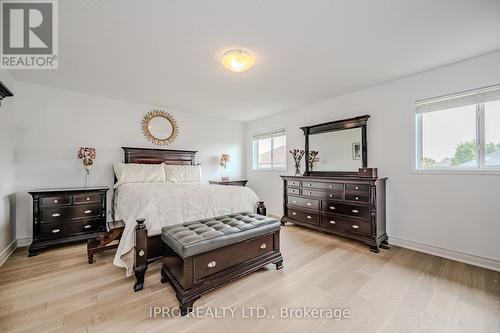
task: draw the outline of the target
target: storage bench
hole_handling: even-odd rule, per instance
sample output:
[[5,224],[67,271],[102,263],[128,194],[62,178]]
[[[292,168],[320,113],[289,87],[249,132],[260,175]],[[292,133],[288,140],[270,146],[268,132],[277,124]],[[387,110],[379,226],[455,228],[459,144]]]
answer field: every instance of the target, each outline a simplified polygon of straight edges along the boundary
[[161,236],[164,243],[174,251],[177,255],[164,258],[161,273],[161,283],[169,282],[172,286],[180,303],[181,314],[185,315],[192,310],[193,303],[204,293],[257,270],[270,263],[275,264],[277,269],[281,269],[283,261],[279,246],[279,240],[280,222],[268,217],[252,213],[244,212],[170,226],[163,228]]

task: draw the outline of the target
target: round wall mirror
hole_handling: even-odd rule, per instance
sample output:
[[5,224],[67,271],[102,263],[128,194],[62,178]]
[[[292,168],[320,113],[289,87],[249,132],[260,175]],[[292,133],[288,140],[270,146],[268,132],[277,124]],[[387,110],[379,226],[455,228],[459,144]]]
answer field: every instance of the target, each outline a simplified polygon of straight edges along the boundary
[[174,141],[177,136],[178,132],[177,122],[175,120],[170,114],[164,111],[154,110],[146,114],[142,122],[142,129],[144,134],[148,140],[157,145],[166,145]]

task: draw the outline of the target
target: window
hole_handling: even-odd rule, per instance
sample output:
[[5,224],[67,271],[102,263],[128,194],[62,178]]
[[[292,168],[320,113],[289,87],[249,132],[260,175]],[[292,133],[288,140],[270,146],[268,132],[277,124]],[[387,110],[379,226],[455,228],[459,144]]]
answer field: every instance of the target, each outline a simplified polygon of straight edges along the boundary
[[285,130],[280,130],[253,136],[252,146],[253,156],[253,170],[282,170],[286,168],[286,134]]
[[497,85],[451,95],[418,101],[416,103],[416,161],[415,166],[417,170],[500,170],[500,85]]

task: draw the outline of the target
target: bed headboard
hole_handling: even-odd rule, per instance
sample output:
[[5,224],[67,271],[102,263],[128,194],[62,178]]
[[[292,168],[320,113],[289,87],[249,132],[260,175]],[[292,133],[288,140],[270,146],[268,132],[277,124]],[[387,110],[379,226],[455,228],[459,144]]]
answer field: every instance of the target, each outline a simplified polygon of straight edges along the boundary
[[141,148],[121,147],[124,151],[124,163],[154,164],[165,163],[171,165],[195,165],[195,155],[198,151],[176,150],[148,148]]

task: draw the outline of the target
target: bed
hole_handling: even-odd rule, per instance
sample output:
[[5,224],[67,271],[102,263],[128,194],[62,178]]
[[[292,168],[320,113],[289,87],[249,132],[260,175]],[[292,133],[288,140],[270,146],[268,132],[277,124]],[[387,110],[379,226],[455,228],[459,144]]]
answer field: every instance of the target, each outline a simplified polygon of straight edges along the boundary
[[[120,242],[114,260],[115,265],[125,268],[127,276],[134,274],[136,279],[134,287],[135,291],[141,290],[144,285],[144,276],[149,263],[174,253],[164,245],[160,237],[162,227],[236,212],[255,211],[256,207],[264,207],[253,190],[247,187],[236,186],[211,185],[203,183],[130,183],[121,185],[116,188],[113,201],[114,211],[114,220],[124,220],[125,227],[120,237]],[[124,163],[155,164],[163,163],[174,165],[195,165],[195,151],[137,148],[121,147],[124,151]]]

